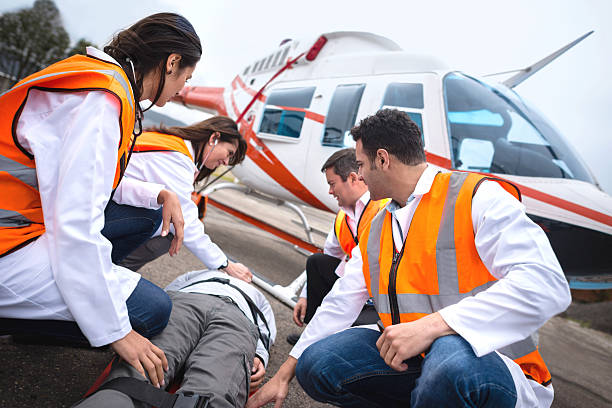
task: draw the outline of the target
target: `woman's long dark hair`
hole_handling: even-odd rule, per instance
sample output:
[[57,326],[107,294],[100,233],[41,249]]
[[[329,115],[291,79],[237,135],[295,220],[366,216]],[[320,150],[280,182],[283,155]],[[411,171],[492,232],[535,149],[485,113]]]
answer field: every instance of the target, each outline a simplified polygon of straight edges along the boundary
[[194,161],[197,167],[201,169],[195,180],[196,183],[208,176],[214,171],[203,166],[204,154],[204,147],[209,142],[210,138],[215,132],[219,132],[220,136],[219,142],[237,143],[237,148],[234,154],[230,159],[229,164],[233,166],[239,164],[244,160],[247,148],[246,142],[239,130],[235,121],[228,117],[222,116],[215,116],[200,122],[184,127],[165,127],[164,125],[146,130],[173,135],[191,141],[194,149]]
[[181,55],[178,69],[193,66],[201,59],[202,49],[199,38],[190,22],[182,16],[174,13],[159,13],[144,18],[128,28],[117,33],[109,44],[103,50],[120,64],[126,73],[134,91],[139,126],[143,111],[139,103],[143,91],[142,86],[144,75],[157,70],[160,78],[151,107],[158,101],[165,84],[166,70],[165,66],[169,56],[174,53]]

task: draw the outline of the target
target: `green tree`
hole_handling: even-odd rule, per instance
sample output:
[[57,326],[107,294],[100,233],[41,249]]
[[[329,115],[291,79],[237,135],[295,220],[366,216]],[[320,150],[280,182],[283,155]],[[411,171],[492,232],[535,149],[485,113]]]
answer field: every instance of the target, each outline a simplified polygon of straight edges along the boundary
[[4,73],[4,77],[12,81],[11,85],[20,79],[44,67],[75,53],[84,53],[85,46],[91,45],[87,40],[81,39],[70,49],[70,38],[64,27],[59,10],[52,0],[36,0],[31,8],[26,8],[13,12],[8,12],[0,15],[0,73]]
[[67,51],[65,55],[67,57],[77,54],[80,54],[85,55],[86,53],[86,47],[91,46],[96,47],[96,45],[92,43],[88,40],[84,38],[81,38],[74,44]]

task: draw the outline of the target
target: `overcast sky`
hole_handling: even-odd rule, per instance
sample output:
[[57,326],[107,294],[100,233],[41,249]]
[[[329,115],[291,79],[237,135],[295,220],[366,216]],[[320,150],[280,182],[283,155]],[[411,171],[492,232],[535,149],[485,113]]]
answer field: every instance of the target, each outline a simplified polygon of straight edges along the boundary
[[[589,166],[604,189],[612,194],[612,83],[609,75],[612,71],[612,0],[544,1],[522,0],[505,1],[447,0],[411,1],[311,0],[307,1],[201,0],[94,1],[74,0],[55,0],[73,42],[82,36],[101,46],[110,40],[113,33],[154,12],[171,11],[181,13],[192,22],[203,43],[204,55],[195,72],[192,85],[227,86],[236,73],[248,64],[267,55],[285,38],[311,37],[324,32],[348,30],[373,32],[395,40],[405,51],[431,54],[443,59],[452,67],[468,73],[478,75],[526,67],[590,30],[596,30],[593,35],[515,89],[544,113],[569,140]],[[0,12],[31,6],[34,0],[13,0],[0,3]]]

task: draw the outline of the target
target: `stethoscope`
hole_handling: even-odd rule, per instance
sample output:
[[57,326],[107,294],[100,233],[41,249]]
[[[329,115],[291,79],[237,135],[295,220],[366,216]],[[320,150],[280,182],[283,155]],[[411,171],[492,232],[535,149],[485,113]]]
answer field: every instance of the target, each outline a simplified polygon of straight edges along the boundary
[[214,141],[214,143],[211,143],[212,148],[211,148],[202,161],[200,165],[196,174],[196,177],[202,170],[205,166],[205,164],[211,154],[214,150],[219,141],[220,136],[220,132],[214,132],[213,137],[216,133],[217,137]]

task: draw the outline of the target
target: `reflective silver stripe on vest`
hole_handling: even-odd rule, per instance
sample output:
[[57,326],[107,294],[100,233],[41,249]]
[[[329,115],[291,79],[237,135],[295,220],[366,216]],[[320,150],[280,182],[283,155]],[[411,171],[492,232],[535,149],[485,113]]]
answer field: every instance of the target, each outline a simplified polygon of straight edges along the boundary
[[537,332],[536,332],[525,339],[514,343],[502,348],[497,351],[507,356],[514,360],[527,355],[536,350],[538,342]]
[[32,224],[32,221],[27,218],[21,214],[17,212],[9,210],[0,209],[0,227],[21,227],[26,226]]
[[442,217],[437,238],[436,247],[436,260],[438,279],[439,295],[455,295],[459,294],[459,288],[455,245],[454,226],[455,204],[461,188],[467,177],[468,173],[463,173],[451,172],[448,190],[443,208]]
[[128,101],[132,109],[134,109],[134,106],[130,91],[131,87],[119,73],[113,70],[79,70],[77,71],[66,71],[54,73],[47,74],[27,81],[0,94],[0,98],[1,97],[8,93],[16,90],[32,82],[41,80],[47,78],[60,75],[73,73],[90,72],[95,72],[102,73],[109,76],[113,77],[124,89],[126,93]]
[[[484,284],[466,293],[443,294],[435,295],[407,293],[400,293],[396,295],[397,297],[400,313],[418,313],[431,314],[443,308],[454,304],[463,299],[474,295],[487,289],[497,282],[492,281]],[[389,298],[388,294],[374,294],[374,300],[376,308],[379,313],[391,313]]]
[[[487,289],[496,283],[496,281],[488,282],[465,293],[459,292],[455,242],[454,236],[455,206],[459,193],[468,175],[464,172],[453,172],[450,176],[449,186],[444,206],[436,244],[436,258],[439,294],[435,295],[403,293],[397,294],[397,299],[400,313],[417,313],[430,314],[438,311],[445,307],[458,303],[462,299],[472,296]],[[372,220],[367,249],[368,263],[370,274],[371,286],[375,307],[378,313],[391,314],[391,309],[388,294],[379,294],[379,284],[380,266],[378,261],[383,222],[388,211],[382,211]],[[513,359],[522,357],[536,350],[537,342],[537,332],[521,341],[516,342],[497,351]],[[411,250],[407,246],[406,251]]]
[[387,305],[387,309],[389,309],[389,301],[387,295],[379,295],[379,284],[380,266],[378,260],[380,249],[380,239],[384,220],[387,214],[387,211],[379,211],[376,216],[372,219],[371,223],[370,232],[366,249],[370,274],[370,278],[371,290],[374,303],[376,309],[380,310],[377,303],[384,297]]
[[37,178],[36,173],[36,169],[24,165],[0,154],[0,171],[5,172],[18,179],[24,183],[38,190]]

